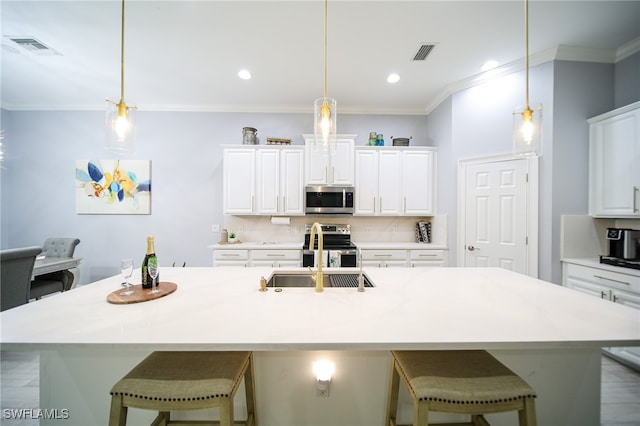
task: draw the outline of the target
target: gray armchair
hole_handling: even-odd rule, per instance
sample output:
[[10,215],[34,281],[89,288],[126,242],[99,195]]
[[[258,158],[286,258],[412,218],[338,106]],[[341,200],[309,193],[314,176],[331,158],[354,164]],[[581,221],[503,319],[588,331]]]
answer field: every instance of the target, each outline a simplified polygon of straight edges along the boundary
[[[71,286],[73,282],[73,275],[69,270],[59,271],[41,275],[36,277],[31,283],[30,292],[30,298],[40,299],[42,296],[53,293],[67,291]],[[46,238],[42,252],[45,257],[73,257],[76,246],[81,242],[78,238]]]
[[42,252],[42,247],[27,247],[25,248],[8,249],[0,251],[0,285],[1,289],[0,300],[1,310],[3,311],[29,302],[30,286],[36,256]]

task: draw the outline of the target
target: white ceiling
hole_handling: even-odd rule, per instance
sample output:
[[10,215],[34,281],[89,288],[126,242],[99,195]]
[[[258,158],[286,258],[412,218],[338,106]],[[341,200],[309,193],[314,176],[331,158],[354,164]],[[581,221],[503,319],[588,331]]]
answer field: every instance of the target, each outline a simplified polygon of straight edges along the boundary
[[[159,0],[126,0],[125,79],[126,102],[145,110],[311,112],[313,100],[323,95],[323,44],[324,2],[320,0],[275,1]],[[328,95],[337,99],[339,112],[423,114],[431,110],[455,88],[476,79],[485,60],[494,59],[507,69],[522,66],[524,54],[524,2],[512,0],[488,1],[399,1],[329,0],[329,32]],[[1,99],[4,109],[103,109],[105,97],[117,102],[120,92],[120,0],[83,0],[65,1],[1,0],[2,62]],[[530,50],[533,59],[548,57],[563,58],[558,46],[573,47],[560,50],[570,56],[611,63],[630,51],[640,50],[640,1],[530,1]],[[62,55],[35,55],[14,44],[6,36],[32,36]],[[437,44],[429,56],[420,63],[412,60],[421,43]],[[236,73],[246,67],[254,75],[250,81],[239,80]],[[387,84],[385,77],[393,71],[402,77],[396,85]]]

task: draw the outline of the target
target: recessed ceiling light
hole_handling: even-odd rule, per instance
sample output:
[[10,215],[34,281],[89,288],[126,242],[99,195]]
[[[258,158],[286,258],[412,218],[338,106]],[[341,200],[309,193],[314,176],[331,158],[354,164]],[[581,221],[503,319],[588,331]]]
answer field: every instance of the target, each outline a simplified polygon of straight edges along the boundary
[[488,60],[482,65],[481,70],[481,71],[485,72],[495,68],[500,64],[497,61],[493,60]]
[[390,83],[396,83],[400,80],[400,76],[394,72],[387,77],[387,82]]
[[238,77],[240,77],[242,79],[247,80],[251,79],[252,75],[251,74],[248,70],[242,70],[238,72]]

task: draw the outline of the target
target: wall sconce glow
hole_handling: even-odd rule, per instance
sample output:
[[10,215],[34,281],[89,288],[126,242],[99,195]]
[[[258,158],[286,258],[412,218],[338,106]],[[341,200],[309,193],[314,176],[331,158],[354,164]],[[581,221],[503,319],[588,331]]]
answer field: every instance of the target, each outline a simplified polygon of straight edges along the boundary
[[540,105],[537,109],[532,109],[528,106],[517,108],[513,114],[514,120],[513,131],[513,154],[516,156],[542,156],[542,106]]
[[332,375],[335,370],[335,365],[333,362],[326,360],[320,360],[313,363],[313,370],[316,376],[316,388],[319,396],[329,396],[329,386],[331,381]]
[[495,68],[499,65],[497,61],[493,60],[488,60],[482,65],[481,70],[483,72],[485,72],[491,70]]
[[400,76],[396,73],[391,73],[387,78],[387,82],[391,84],[397,83],[400,79]]
[[252,77],[251,73],[247,70],[240,70],[238,73],[238,77],[244,80],[248,80],[252,78]]

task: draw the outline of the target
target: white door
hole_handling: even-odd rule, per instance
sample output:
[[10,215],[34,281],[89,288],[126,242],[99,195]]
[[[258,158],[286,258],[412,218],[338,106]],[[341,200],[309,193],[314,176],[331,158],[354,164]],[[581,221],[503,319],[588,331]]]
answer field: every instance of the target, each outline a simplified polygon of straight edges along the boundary
[[[521,273],[537,276],[537,257],[534,263],[529,261],[534,255],[528,246],[531,239],[527,234],[530,227],[530,221],[537,218],[537,214],[532,214],[530,210],[537,209],[537,202],[529,208],[528,159],[507,159],[503,160],[474,163],[463,166],[464,194],[462,198],[461,223],[464,228],[462,246],[463,253],[459,260],[462,266],[473,267],[499,267]],[[536,270],[530,270],[534,264]]]

